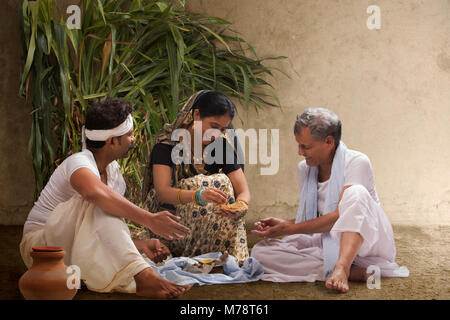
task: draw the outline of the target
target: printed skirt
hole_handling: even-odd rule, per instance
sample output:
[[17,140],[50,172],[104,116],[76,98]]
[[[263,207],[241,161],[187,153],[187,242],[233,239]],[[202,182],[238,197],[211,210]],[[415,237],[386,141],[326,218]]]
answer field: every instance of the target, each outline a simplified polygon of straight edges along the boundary
[[[169,249],[173,256],[191,257],[211,252],[227,252],[234,257],[239,265],[249,258],[249,254],[246,234],[245,223],[243,219],[235,220],[215,214],[219,207],[217,204],[209,203],[203,207],[195,204],[194,201],[176,206],[176,212],[171,212],[181,218],[179,222],[189,228],[191,231],[187,237],[181,240],[166,240],[153,234],[150,230],[150,237],[160,239]],[[207,189],[213,187],[222,191],[229,196],[228,204],[235,203],[234,191],[232,184],[228,177],[222,173],[217,174],[209,175],[200,174],[189,178],[182,179],[177,183],[177,188],[188,190]],[[145,205],[151,212],[154,212],[156,197],[156,193],[154,189],[151,189]]]

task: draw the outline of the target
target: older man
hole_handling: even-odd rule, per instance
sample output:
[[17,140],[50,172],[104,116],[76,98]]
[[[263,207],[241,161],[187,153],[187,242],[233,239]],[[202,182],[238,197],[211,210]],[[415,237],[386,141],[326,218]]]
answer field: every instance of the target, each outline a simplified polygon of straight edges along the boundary
[[363,153],[348,149],[341,140],[341,121],[332,111],[322,108],[310,108],[297,118],[294,128],[299,154],[305,158],[298,166],[298,181],[300,192],[300,203],[296,219],[284,220],[272,217],[255,222],[256,230],[251,230],[256,236],[272,238],[286,236],[281,239],[268,239],[260,242],[252,249],[252,256],[259,260],[263,266],[265,273],[263,280],[278,282],[305,281],[309,282],[324,281],[327,288],[344,293],[349,291],[348,280],[365,281],[369,277],[365,269],[371,265],[379,267],[383,277],[397,276],[406,277],[410,274],[406,267],[400,267],[394,262],[396,253],[393,233],[391,225],[380,205],[375,187],[373,172],[369,158]]
[[34,246],[61,246],[66,252],[65,261],[66,265],[77,265],[81,271],[81,278],[89,289],[98,292],[110,292],[115,291],[133,293],[144,296],[160,298],[175,297],[188,290],[190,286],[182,286],[170,283],[156,274],[140,253],[144,253],[157,263],[168,255],[167,248],[155,239],[136,241],[131,240],[130,232],[123,218],[129,219],[147,227],[156,234],[170,240],[184,238],[189,230],[177,222],[178,218],[167,212],[151,213],[136,206],[124,197],[126,186],[116,159],[127,157],[134,144],[132,109],[128,103],[120,100],[108,99],[103,103],[96,104],[89,109],[86,116],[86,129],[83,128],[83,150],[70,156],[61,163],[52,175],[30,213],[25,224],[20,249],[22,257],[27,267],[31,266],[30,252]]

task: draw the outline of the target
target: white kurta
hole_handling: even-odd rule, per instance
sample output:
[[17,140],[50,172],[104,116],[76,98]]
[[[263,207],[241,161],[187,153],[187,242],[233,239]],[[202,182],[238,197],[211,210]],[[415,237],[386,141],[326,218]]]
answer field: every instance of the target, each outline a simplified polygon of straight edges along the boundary
[[[49,216],[58,205],[67,201],[77,194],[76,190],[71,186],[70,179],[72,174],[77,170],[81,168],[89,168],[100,180],[100,174],[97,167],[94,156],[90,150],[85,149],[82,151],[74,154],[65,159],[56,169],[51,176],[48,182],[30,212],[25,223],[23,233],[24,235],[33,230],[39,230],[44,226]],[[106,167],[106,171],[108,179],[108,186],[124,196],[126,188],[125,182],[120,172],[119,164],[114,160]]]
[[[116,291],[130,293],[136,293],[136,284],[134,280],[134,276],[150,266],[141,255],[133,243],[128,226],[123,219],[107,213],[82,198],[70,185],[70,176],[78,169],[84,167],[91,169],[93,173],[100,177],[93,155],[88,149],[69,157],[56,169],[29,215],[24,228],[24,232],[20,247],[21,256],[28,269],[32,263],[31,253],[33,246],[62,246],[66,253],[64,260],[66,265],[77,265],[81,271],[81,278],[90,290],[100,292],[111,292]],[[125,183],[119,169],[119,165],[115,161],[107,166],[108,186],[123,195],[125,191]]]
[[[345,156],[344,185],[353,185],[346,190],[339,204],[339,217],[330,232],[331,236],[336,239],[341,236],[342,232],[357,232],[363,237],[363,243],[353,264],[366,268],[370,265],[376,265],[380,268],[382,277],[406,277],[410,274],[406,267],[399,267],[395,262],[396,252],[392,227],[379,202],[375,187],[373,172],[369,158],[362,153],[348,149]],[[264,240],[255,245],[251,254],[263,265],[265,273],[262,279],[267,281],[282,282],[311,282],[323,280],[323,272],[322,233],[312,235],[300,234],[288,236],[280,240],[276,239]],[[328,184],[328,181],[318,184],[318,215],[323,214]],[[301,161],[298,166],[298,185],[301,192],[306,176],[306,161]]]

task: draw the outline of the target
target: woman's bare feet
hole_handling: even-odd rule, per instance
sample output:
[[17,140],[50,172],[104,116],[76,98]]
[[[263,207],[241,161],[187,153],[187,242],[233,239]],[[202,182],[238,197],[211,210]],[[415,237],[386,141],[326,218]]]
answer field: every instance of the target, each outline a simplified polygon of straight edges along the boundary
[[136,284],[136,295],[141,296],[164,299],[167,298],[174,298],[188,291],[192,287],[189,285],[180,285],[174,284],[162,278],[150,267],[145,269],[136,275],[134,277]]

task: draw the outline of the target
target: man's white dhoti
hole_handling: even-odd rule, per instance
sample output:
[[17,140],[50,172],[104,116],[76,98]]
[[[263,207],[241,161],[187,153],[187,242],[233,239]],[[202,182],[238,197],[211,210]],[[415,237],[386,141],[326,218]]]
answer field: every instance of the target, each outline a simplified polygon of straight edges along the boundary
[[24,235],[20,245],[21,255],[27,267],[31,267],[32,261],[30,254],[33,246],[62,246],[66,252],[64,260],[66,265],[77,265],[81,271],[81,278],[89,290],[100,292],[119,292],[136,293],[136,284],[134,280],[134,276],[150,266],[144,259],[136,248],[131,238],[129,228],[123,219],[109,214],[92,204],[84,200],[79,194],[76,194],[66,202],[59,204],[50,215],[44,226],[28,232]]
[[[396,251],[392,227],[382,208],[372,197],[364,186],[358,185],[353,185],[345,190],[339,206],[339,217],[330,232],[332,238],[336,240],[345,232],[357,232],[362,236],[363,242],[358,254],[354,261],[355,265],[366,268],[371,265],[379,266],[382,277],[409,277],[409,270],[405,267],[399,267],[395,262]],[[251,253],[263,266],[265,273],[262,280],[277,282],[306,282],[323,281],[323,267],[322,234],[318,233],[312,235],[300,234],[288,236],[280,240],[276,239],[270,239],[262,241],[255,245]]]

